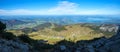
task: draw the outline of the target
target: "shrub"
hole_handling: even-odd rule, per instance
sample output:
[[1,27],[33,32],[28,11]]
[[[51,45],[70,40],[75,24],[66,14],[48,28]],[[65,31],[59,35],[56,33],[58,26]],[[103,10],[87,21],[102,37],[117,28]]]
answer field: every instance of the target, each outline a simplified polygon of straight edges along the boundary
[[19,38],[19,39],[24,42],[30,44],[32,44],[33,39],[32,41],[32,39],[28,37],[28,35],[23,34],[17,37]]
[[58,42],[57,41],[56,45],[74,45],[74,42],[69,41],[65,40],[62,40]]
[[7,40],[14,39],[16,36],[9,32],[6,32],[4,31],[6,27],[6,25],[1,22],[0,23],[0,38],[9,39]]
[[63,26],[59,27],[52,28],[54,29],[52,30],[59,31],[68,30]]
[[0,34],[1,38],[8,39],[9,40],[17,38],[16,37],[16,36],[12,34],[14,33],[7,32]]
[[6,25],[1,22],[0,23],[0,32],[3,32],[5,30],[6,26]]

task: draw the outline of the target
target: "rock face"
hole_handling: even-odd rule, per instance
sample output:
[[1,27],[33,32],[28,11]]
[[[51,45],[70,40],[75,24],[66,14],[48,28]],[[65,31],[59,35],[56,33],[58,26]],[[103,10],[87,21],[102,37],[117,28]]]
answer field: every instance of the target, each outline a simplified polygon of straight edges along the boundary
[[102,31],[113,32],[117,32],[118,28],[118,25],[114,24],[104,24],[102,25],[101,25],[99,29]]
[[30,46],[27,44],[21,42],[10,40],[0,39],[0,52],[30,52]]
[[[116,35],[115,35],[112,37],[108,39],[100,39],[100,41],[99,40],[95,41],[98,43],[99,44],[95,46],[97,46],[101,44],[103,45],[101,47],[100,45],[97,49],[96,47],[97,51],[102,52],[120,52],[120,26],[119,26],[117,31]],[[100,43],[97,42],[102,42]],[[94,41],[93,43],[95,43]]]
[[109,39],[108,40],[104,45],[104,46],[99,49],[103,50],[102,49],[105,51],[111,52],[109,51],[114,52],[120,52],[120,26],[119,26],[118,30],[115,36],[114,36]]

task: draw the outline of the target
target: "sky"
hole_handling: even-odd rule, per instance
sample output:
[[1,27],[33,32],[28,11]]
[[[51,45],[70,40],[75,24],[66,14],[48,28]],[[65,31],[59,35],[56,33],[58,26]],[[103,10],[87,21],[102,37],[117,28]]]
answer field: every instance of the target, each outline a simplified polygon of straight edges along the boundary
[[0,15],[119,15],[120,13],[120,0],[0,0]]

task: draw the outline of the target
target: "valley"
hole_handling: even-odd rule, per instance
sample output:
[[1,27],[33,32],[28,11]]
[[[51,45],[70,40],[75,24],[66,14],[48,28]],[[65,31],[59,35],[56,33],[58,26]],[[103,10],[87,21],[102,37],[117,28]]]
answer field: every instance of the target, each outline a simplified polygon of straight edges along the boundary
[[[41,52],[59,52],[65,51],[69,52],[76,51],[83,51],[83,52],[87,50],[88,51],[100,51],[104,49],[104,51],[108,51],[116,45],[116,42],[118,46],[116,47],[119,47],[119,43],[118,45],[119,39],[116,38],[117,37],[119,38],[119,32],[118,34],[119,28],[119,22],[117,22],[115,21],[120,19],[113,19],[113,17],[108,18],[104,16],[104,17],[96,16],[98,17],[92,16],[82,16],[76,17],[76,16],[68,18],[69,16],[65,17],[67,16],[62,17],[64,16],[48,16],[50,17],[42,16],[43,17],[39,16],[38,17],[32,16],[23,16],[19,18],[18,18],[19,16],[6,17],[0,16],[0,35],[0,45],[5,48],[1,48],[3,52],[4,51],[6,50],[3,49],[8,49],[6,51],[10,50],[14,51],[26,51],[28,52],[32,50],[32,51]],[[109,50],[106,49],[108,45],[113,47],[110,47]],[[2,43],[1,42],[4,42],[4,44]],[[64,51],[63,49],[64,46]],[[98,18],[100,17],[100,19]],[[114,51],[113,49],[112,51]],[[33,18],[34,17],[36,18]],[[111,45],[112,44],[114,45]],[[7,47],[4,47],[5,46]],[[9,47],[11,48],[8,48]]]
[[0,0],[0,52],[120,52],[120,0]]
[[90,40],[96,38],[102,37],[104,36],[108,38],[113,36],[116,32],[117,31],[119,22],[115,22],[119,19],[114,19],[115,21],[110,21],[112,20],[114,20],[112,19],[116,17],[116,18],[119,16],[96,16],[98,17],[94,16],[8,16],[10,17],[5,16],[1,16],[0,19],[1,17],[0,21],[1,21],[7,25],[7,32],[11,32],[17,36],[19,36],[23,34],[27,34],[30,38],[37,40],[42,40],[40,39],[46,40],[51,44],[55,44],[57,42],[61,40],[66,40],[75,42],[79,40]]

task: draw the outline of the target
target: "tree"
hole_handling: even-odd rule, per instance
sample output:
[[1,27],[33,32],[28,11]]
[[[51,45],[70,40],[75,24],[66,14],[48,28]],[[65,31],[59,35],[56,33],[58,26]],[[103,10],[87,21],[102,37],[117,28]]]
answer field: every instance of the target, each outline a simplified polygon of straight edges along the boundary
[[0,21],[0,32],[4,32],[4,31],[6,27],[7,26]]
[[0,21],[0,38],[11,40],[9,39],[13,39],[17,37],[14,35],[12,34],[14,33],[6,32],[4,31],[6,27],[6,24],[5,24]]

